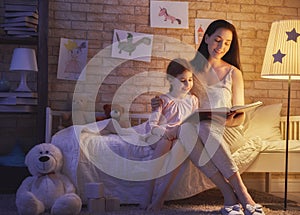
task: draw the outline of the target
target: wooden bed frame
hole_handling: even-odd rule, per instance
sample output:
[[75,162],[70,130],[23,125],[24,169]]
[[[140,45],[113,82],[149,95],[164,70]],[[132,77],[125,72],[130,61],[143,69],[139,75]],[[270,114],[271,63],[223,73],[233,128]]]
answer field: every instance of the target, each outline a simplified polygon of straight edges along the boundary
[[[265,192],[271,192],[271,187],[272,173],[281,173],[285,172],[285,166],[286,162],[285,161],[286,153],[280,152],[261,152],[251,165],[244,171],[246,172],[261,173],[265,173]],[[289,119],[289,135],[288,133],[289,140],[299,140],[300,130],[300,116],[290,116]],[[300,173],[299,162],[300,164],[300,152],[289,152],[288,158],[288,173]],[[287,117],[283,115],[280,119],[280,128],[282,139],[286,141]]]
[[[279,152],[261,152],[258,157],[245,172],[284,172],[285,170],[285,153]],[[299,140],[300,126],[300,116],[290,116],[289,121],[289,140]],[[294,152],[290,152],[289,155],[289,163],[288,167],[289,172],[300,172],[299,164],[300,160],[300,153]],[[280,129],[282,137],[282,139],[286,140],[286,116],[280,118]],[[299,143],[300,145],[300,140]]]
[[[266,192],[270,192],[271,173],[280,173],[285,172],[285,153],[281,152],[261,152],[252,164],[244,172],[265,173],[265,188]],[[61,123],[61,116],[64,111],[54,111],[47,107],[46,112],[46,129],[45,138],[46,142],[51,142],[51,138],[53,131],[53,127],[52,122],[54,117],[57,117]],[[300,140],[300,116],[290,116],[289,121],[289,140]],[[288,171],[291,173],[300,173],[299,163],[300,163],[300,152],[289,152],[289,160]],[[130,120],[135,121],[136,124],[139,124],[148,119],[149,114],[130,114]],[[280,129],[282,137],[285,141],[286,137],[286,129],[287,125],[286,120],[286,116],[280,118]],[[104,113],[95,113],[100,115]]]

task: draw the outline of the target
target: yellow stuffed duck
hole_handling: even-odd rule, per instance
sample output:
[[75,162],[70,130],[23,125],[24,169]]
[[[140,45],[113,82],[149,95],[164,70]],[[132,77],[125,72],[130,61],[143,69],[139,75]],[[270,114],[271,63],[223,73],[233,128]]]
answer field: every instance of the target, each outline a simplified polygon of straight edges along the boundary
[[54,215],[62,214],[67,215],[67,214],[74,215],[79,214],[81,210],[82,202],[79,196],[75,192],[75,188],[69,178],[61,173],[63,162],[63,155],[59,148],[52,144],[47,143],[43,143],[33,147],[28,153],[25,158],[25,163],[32,175],[24,179],[24,180],[18,189],[16,195],[16,206],[20,215],[36,215],[45,212],[49,212]]

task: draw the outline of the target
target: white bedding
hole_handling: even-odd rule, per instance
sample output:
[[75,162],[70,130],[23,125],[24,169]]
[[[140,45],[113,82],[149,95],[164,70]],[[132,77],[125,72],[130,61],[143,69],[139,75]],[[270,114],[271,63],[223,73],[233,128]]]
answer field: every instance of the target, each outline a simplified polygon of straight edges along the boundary
[[[76,187],[78,193],[85,203],[84,188],[86,182],[100,182],[104,183],[106,196],[114,196],[120,198],[121,203],[134,204],[139,203],[142,198],[145,191],[143,178],[148,177],[149,170],[147,165],[139,165],[140,161],[147,161],[151,157],[152,151],[150,147],[146,146],[137,146],[126,142],[116,135],[100,136],[97,131],[102,129],[106,125],[106,121],[101,121],[96,124],[91,124],[80,126],[78,125],[69,127],[55,134],[52,139],[52,143],[58,146],[62,151],[64,155],[64,162],[63,171],[72,181]],[[187,158],[181,167],[180,171],[167,196],[167,200],[180,199],[190,197],[214,186]],[[236,151],[233,156],[239,167],[242,173],[256,157],[261,150],[261,142],[260,138],[253,138],[245,143],[243,147]],[[171,156],[167,158],[163,169],[168,168],[171,163],[176,160],[170,161],[173,157]],[[145,123],[135,128],[140,132],[145,132]],[[120,159],[116,159],[116,154],[120,155]],[[156,188],[159,189],[159,179]],[[181,153],[180,150],[175,153]],[[124,160],[130,160],[129,163]]]
[[[286,150],[286,140],[276,140],[272,141],[262,141],[262,152],[285,152]],[[300,152],[300,140],[289,140],[289,152]]]

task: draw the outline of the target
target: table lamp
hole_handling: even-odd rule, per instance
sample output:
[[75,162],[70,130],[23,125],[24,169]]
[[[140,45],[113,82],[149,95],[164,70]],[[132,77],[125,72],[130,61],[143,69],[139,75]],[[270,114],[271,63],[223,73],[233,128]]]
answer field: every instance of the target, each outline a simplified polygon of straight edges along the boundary
[[286,210],[287,204],[288,164],[289,134],[289,124],[290,106],[290,102],[291,80],[296,79],[300,80],[300,20],[282,20],[271,23],[272,24],[266,49],[262,68],[261,77],[266,78],[277,79],[281,79],[288,80],[288,87],[287,116],[286,139],[285,164],[285,173],[284,206],[284,210]]
[[13,54],[10,67],[10,71],[16,71],[21,72],[21,79],[19,85],[15,91],[20,92],[31,92],[30,88],[27,85],[27,72],[32,71],[36,72],[38,71],[36,58],[35,51],[34,49],[26,48],[15,48]]

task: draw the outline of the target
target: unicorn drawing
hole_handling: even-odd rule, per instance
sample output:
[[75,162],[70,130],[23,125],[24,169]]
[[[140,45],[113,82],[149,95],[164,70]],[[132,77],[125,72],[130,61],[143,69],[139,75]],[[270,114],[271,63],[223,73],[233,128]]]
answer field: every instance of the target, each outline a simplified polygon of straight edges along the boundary
[[164,16],[164,21],[170,20],[173,25],[174,21],[177,21],[179,25],[180,23],[181,25],[181,19],[176,18],[176,17],[169,15],[166,8],[162,8],[160,7],[159,17],[160,16]]

